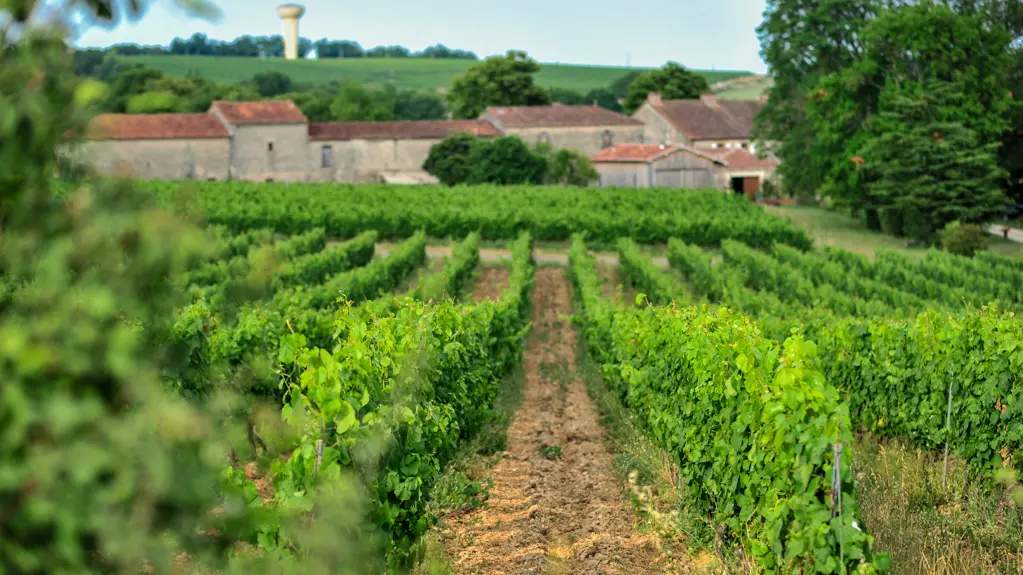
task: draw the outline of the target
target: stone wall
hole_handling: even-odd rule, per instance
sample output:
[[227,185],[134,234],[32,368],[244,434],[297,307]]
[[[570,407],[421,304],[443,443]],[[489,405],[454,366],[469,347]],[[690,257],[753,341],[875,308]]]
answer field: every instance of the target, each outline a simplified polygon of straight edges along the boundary
[[211,139],[117,140],[101,140],[84,142],[77,154],[101,174],[116,175],[127,175],[139,179],[209,179],[226,180],[229,174],[230,140],[226,138]]
[[717,183],[716,164],[711,160],[686,151],[680,151],[668,155],[653,162],[653,185],[659,187],[695,189],[719,187]]
[[632,116],[643,123],[644,137],[645,143],[658,144],[663,144],[678,143],[686,145],[690,143],[687,138],[662,116],[655,111],[649,106],[644,104]]
[[[440,142],[440,139],[420,138],[422,139],[390,139],[314,140],[308,141],[308,156],[310,160],[310,180],[325,182],[333,181],[340,182],[366,183],[377,181],[379,172],[412,172],[421,170],[432,146]],[[330,166],[324,166],[324,146],[329,146]]]
[[744,143],[748,149],[750,143],[750,139],[721,139],[717,140],[694,140],[691,145],[696,148],[703,149],[727,149],[742,148]]
[[630,188],[641,187],[649,187],[650,165],[645,163],[635,162],[602,162],[595,165],[600,176],[599,185],[603,187],[626,187]]
[[308,129],[306,124],[284,124],[282,125],[250,125],[234,126],[232,130],[231,168],[230,173],[232,179],[256,181],[274,180],[279,181],[306,181],[310,179],[309,161]]
[[611,131],[613,144],[644,143],[644,125],[617,125],[617,126],[567,127],[505,128],[505,133],[509,135],[518,135],[526,144],[533,145],[540,141],[542,136],[546,137],[552,146],[557,149],[564,148],[576,149],[588,156],[600,151],[604,146],[604,131]]

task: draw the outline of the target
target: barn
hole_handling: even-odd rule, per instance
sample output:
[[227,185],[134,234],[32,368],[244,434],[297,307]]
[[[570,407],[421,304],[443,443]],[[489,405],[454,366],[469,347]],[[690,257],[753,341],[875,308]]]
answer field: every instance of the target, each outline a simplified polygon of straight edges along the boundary
[[718,169],[727,165],[722,161],[703,151],[681,145],[645,144],[619,144],[594,153],[591,158],[599,174],[601,187],[640,187],[699,188],[718,188]]

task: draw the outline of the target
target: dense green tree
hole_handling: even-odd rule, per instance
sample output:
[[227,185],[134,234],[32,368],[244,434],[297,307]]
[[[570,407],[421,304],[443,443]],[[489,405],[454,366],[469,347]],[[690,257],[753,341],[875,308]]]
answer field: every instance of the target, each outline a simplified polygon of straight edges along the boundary
[[103,49],[89,48],[84,49],[76,49],[73,54],[73,69],[75,74],[81,76],[95,76],[99,71],[106,57],[106,53]]
[[548,144],[542,143],[535,146],[535,153],[545,159],[547,171],[543,179],[545,184],[566,185],[585,187],[590,185],[599,180],[599,174],[588,156],[577,150],[564,148],[555,150]]
[[150,80],[146,83],[147,92],[169,92],[174,94],[180,102],[178,112],[196,113],[205,112],[214,100],[247,101],[257,100],[261,97],[250,84],[226,84],[195,76],[177,77],[166,77]]
[[549,92],[534,83],[534,75],[540,68],[538,63],[528,57],[525,52],[510,51],[504,56],[490,57],[473,65],[464,73],[455,77],[448,98],[453,114],[457,118],[476,118],[489,106],[544,105],[551,103]]
[[451,59],[474,60],[479,60],[478,56],[474,53],[470,51],[449,48],[442,44],[436,44],[414,54],[412,57],[438,59]]
[[962,122],[962,110],[968,107],[967,97],[957,84],[935,81],[924,84],[907,80],[884,89],[877,114],[871,126],[872,138],[864,149],[864,167],[874,172],[869,188],[869,195],[882,211],[892,210],[907,235],[923,242],[930,242],[940,230],[953,221],[965,223],[983,223],[1001,214],[1007,201],[1000,184],[1005,174],[996,161],[999,142],[984,138],[979,131],[968,127]]
[[276,99],[281,100],[291,100],[303,113],[310,122],[326,122],[335,120],[332,110],[332,105],[336,97],[334,93],[323,89],[317,89],[298,92],[291,92],[279,95]]
[[[1023,204],[1023,106],[1017,104],[1009,117],[1010,127],[1003,137],[1003,143],[1000,153],[1000,163],[1009,173],[1006,183],[1007,192],[1016,204]],[[1008,74],[1009,93],[1015,95],[1023,95],[1023,50],[1012,50],[1013,63]]]
[[[890,80],[915,82],[922,85],[930,82],[955,83],[964,96],[955,100],[961,122],[987,141],[998,141],[1009,127],[1008,117],[1013,107],[1008,85],[1008,73],[1013,61],[1007,50],[1011,38],[1006,28],[987,26],[984,18],[978,15],[960,14],[941,4],[931,1],[922,1],[915,4],[884,11],[864,29],[862,54],[853,68],[862,75],[863,81],[886,87]],[[868,101],[865,106],[876,105]]]
[[567,105],[574,105],[591,104],[585,100],[584,95],[574,90],[563,88],[555,88],[550,89],[552,102],[555,102]]
[[156,91],[154,92],[147,92],[131,97],[126,104],[126,112],[130,114],[176,113],[181,111],[182,103],[174,93],[166,91]]
[[276,71],[268,71],[255,74],[251,81],[259,95],[265,98],[271,98],[292,91],[293,87],[293,82],[290,76]]
[[542,184],[548,172],[547,160],[544,156],[533,152],[518,136],[503,136],[475,145],[471,148],[469,160],[472,169],[465,183],[472,184],[497,184],[501,185]]
[[435,92],[404,90],[397,93],[394,105],[394,117],[399,120],[431,120],[442,119],[446,117],[445,99]]
[[596,105],[606,109],[618,112],[622,112],[622,106],[618,98],[611,89],[605,88],[599,88],[587,92],[584,96],[584,103],[592,105]]
[[663,99],[686,99],[697,98],[702,94],[709,91],[709,85],[705,77],[689,70],[676,62],[668,62],[665,66],[642,74],[635,78],[629,86],[623,105],[625,112],[630,114],[637,110],[646,100],[649,93],[659,92]]
[[438,143],[432,146],[423,166],[423,170],[432,175],[445,185],[452,186],[464,183],[468,180],[473,168],[471,157],[474,148],[487,143],[473,135],[461,131],[448,136]]
[[412,55],[411,51],[403,46],[393,45],[389,46],[378,46],[367,51],[366,53],[366,57],[371,58],[407,58]]
[[396,94],[392,86],[382,89],[368,88],[353,80],[348,80],[340,85],[338,93],[330,107],[332,116],[337,121],[380,121],[393,120]]
[[318,59],[345,58],[360,58],[365,56],[365,51],[359,43],[347,41],[330,41],[325,38],[314,42],[314,48],[316,51]]
[[761,45],[761,56],[767,64],[774,81],[768,92],[768,101],[756,119],[755,137],[763,144],[770,144],[782,162],[778,170],[792,195],[817,194],[832,170],[832,159],[816,157],[818,145],[818,127],[807,120],[804,110],[807,100],[813,96],[822,77],[843,71],[857,60],[861,52],[861,32],[881,7],[879,0],[768,0],[763,21],[757,30]]
[[644,73],[642,70],[633,70],[623,75],[614,81],[608,88],[616,99],[624,99],[628,94],[629,87],[633,82],[633,81]]
[[[947,119],[977,133],[982,142],[999,141],[1008,128],[1013,107],[1008,82],[1011,60],[1007,51],[1010,37],[1003,27],[987,22],[981,10],[966,8],[959,14],[944,4],[927,0],[918,2],[852,3],[794,1],[770,3],[764,24],[760,30],[764,55],[776,77],[767,105],[756,120],[759,139],[781,143],[775,151],[783,161],[780,170],[790,191],[828,196],[836,205],[862,212],[869,226],[901,229],[901,216],[889,209],[879,218],[877,201],[870,194],[871,180],[877,173],[858,164],[874,136],[871,129],[884,92],[906,81],[922,85],[934,82],[946,82],[962,93],[954,118]],[[842,22],[849,26],[834,28],[831,19],[836,11],[850,15]],[[794,58],[796,53],[813,57]]]
[[108,99],[104,106],[105,111],[117,113],[126,113],[127,102],[131,98],[148,91],[148,82],[163,78],[162,72],[144,66],[138,65],[126,69],[112,80],[108,94]]

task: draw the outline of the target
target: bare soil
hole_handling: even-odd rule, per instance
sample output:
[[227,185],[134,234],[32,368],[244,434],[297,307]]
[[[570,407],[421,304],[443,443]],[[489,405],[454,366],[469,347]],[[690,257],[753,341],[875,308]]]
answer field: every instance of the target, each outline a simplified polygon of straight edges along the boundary
[[444,541],[457,573],[494,575],[567,573],[640,575],[673,571],[656,535],[641,532],[634,526],[637,516],[627,501],[625,484],[612,468],[612,458],[603,441],[598,412],[576,370],[576,332],[563,315],[570,313],[571,290],[562,268],[538,268],[533,303],[534,336],[525,357],[525,376],[522,405],[509,427],[507,452],[490,473],[493,483],[487,506],[446,523]]
[[473,292],[473,301],[478,302],[489,300],[496,300],[508,285],[510,273],[508,268],[503,266],[484,266],[478,280],[475,285]]

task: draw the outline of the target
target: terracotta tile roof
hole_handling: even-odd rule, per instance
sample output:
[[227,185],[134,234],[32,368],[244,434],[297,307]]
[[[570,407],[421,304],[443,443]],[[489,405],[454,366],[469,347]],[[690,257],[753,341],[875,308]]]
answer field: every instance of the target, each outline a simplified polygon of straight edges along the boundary
[[639,162],[648,163],[678,151],[685,151],[711,160],[716,163],[723,164],[721,160],[701,150],[676,144],[667,146],[655,144],[620,144],[602,150],[595,154],[591,155],[591,160],[595,162]]
[[310,123],[309,128],[309,139],[314,140],[388,139],[438,139],[443,138],[455,132],[465,132],[486,137],[492,137],[502,134],[495,126],[486,120],[441,120],[437,121],[354,122],[338,122]]
[[760,170],[765,170],[769,171],[775,169],[778,165],[777,161],[767,158],[761,159],[747,149],[741,148],[735,148],[725,149],[717,148],[719,149],[706,150],[707,154],[717,158],[727,163],[727,169],[731,171]]
[[307,119],[295,104],[289,100],[271,101],[235,102],[216,101],[211,104],[210,109],[211,114],[214,110],[219,111],[229,123],[236,125],[257,124],[287,124],[308,123]]
[[687,100],[667,100],[657,104],[651,103],[651,107],[663,116],[690,140],[727,139],[749,139],[752,133],[754,117],[764,105],[761,100],[722,100],[712,103],[702,99],[689,99]]
[[590,126],[643,125],[639,120],[597,106],[581,106],[553,105],[551,106],[500,106],[487,108],[485,114],[493,118],[505,127],[514,128],[546,127]]
[[87,135],[88,139],[99,140],[129,140],[227,138],[229,134],[225,126],[215,116],[207,114],[102,114],[95,117],[90,124]]

